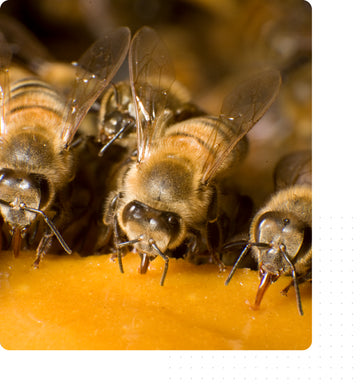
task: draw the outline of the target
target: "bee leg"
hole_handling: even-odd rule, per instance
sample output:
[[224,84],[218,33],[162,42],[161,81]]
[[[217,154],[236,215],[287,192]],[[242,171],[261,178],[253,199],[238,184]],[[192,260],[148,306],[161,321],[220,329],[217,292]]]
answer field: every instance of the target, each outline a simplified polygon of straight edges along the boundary
[[38,232],[39,228],[39,223],[40,223],[37,219],[33,228],[28,234],[27,237],[27,242],[28,246],[32,246],[34,244],[36,236]]
[[207,225],[207,241],[210,254],[213,262],[218,265],[220,271],[224,271],[225,270],[225,266],[223,262],[221,260],[221,256],[220,252],[222,244],[222,236],[221,229],[218,224],[218,222],[208,222]]
[[[123,265],[122,260],[123,256],[125,256],[127,251],[127,247],[123,247],[119,247],[123,241],[120,235],[120,231],[118,223],[115,217],[114,219],[114,240],[116,251],[116,256],[118,260],[119,268],[121,273],[124,273]],[[124,248],[126,249],[125,255],[124,252]]]
[[161,287],[162,285],[163,287],[164,283],[168,269],[169,259],[158,247],[153,239],[150,239],[149,242],[154,249],[159,255],[161,257],[162,257],[165,262],[165,264],[163,272],[160,283]]
[[35,269],[39,268],[39,265],[42,258],[44,256],[51,246],[54,234],[45,234],[40,241],[40,242],[36,251],[36,258],[32,265]]
[[[307,281],[310,281],[311,279],[311,271],[310,273],[306,273],[306,274],[297,278],[297,283],[298,285]],[[287,296],[287,294],[290,289],[290,288],[294,286],[294,280],[292,279],[289,284],[289,285],[284,288],[281,292],[282,295]]]
[[294,286],[294,280],[292,279],[289,284],[289,285],[284,288],[281,292],[281,293],[283,296],[287,296],[288,292],[290,289],[290,288]]
[[223,233],[219,223],[218,211],[218,207],[217,192],[214,186],[212,196],[212,198],[208,209],[206,230],[207,236],[207,243],[210,254],[213,262],[218,265],[220,271],[225,271],[225,266],[221,259],[221,250],[223,242]]
[[123,249],[117,249],[116,257],[118,261],[119,267],[121,273],[125,273],[124,272],[123,266],[122,259],[125,254],[123,253]]

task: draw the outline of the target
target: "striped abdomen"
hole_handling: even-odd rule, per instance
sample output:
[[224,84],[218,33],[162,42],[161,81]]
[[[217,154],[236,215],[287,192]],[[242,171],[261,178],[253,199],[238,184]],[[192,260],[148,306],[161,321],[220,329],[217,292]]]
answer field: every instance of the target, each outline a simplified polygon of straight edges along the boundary
[[[232,125],[215,117],[204,116],[187,120],[171,126],[167,128],[163,140],[160,141],[161,147],[172,148],[179,153],[190,155],[192,159],[197,160],[197,164],[202,167],[204,171],[216,161],[231,145],[237,135]],[[245,155],[247,150],[247,141],[245,137],[243,140],[238,143],[234,149],[221,165],[218,172],[227,168],[236,160],[242,159]]]
[[64,105],[63,97],[50,85],[38,79],[26,79],[13,83],[10,90],[10,99],[7,110],[6,125],[6,132],[10,134],[14,130],[33,128],[41,128],[48,132],[50,131],[60,135],[63,121]]
[[63,118],[65,105],[61,95],[47,83],[37,79],[26,79],[11,84],[10,99],[6,107],[6,131],[0,146],[0,168],[23,171],[25,173],[38,173],[51,174],[54,181],[63,180],[63,175],[69,173],[68,157],[60,156],[63,149],[61,138],[61,133],[63,126]]

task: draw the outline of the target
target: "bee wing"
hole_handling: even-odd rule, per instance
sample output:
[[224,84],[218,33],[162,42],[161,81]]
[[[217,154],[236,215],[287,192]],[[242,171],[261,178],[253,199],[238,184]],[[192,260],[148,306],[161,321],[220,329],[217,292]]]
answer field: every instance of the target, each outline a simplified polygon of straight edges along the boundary
[[134,36],[132,40],[129,52],[129,59],[130,81],[133,98],[135,104],[136,116],[138,156],[138,162],[141,162],[148,153],[149,149],[154,138],[161,135],[161,125],[156,125],[163,115],[167,104],[167,95],[171,86],[175,79],[174,71],[171,60],[166,47],[157,34],[153,29],[145,26],[140,29]]
[[224,122],[232,131],[231,136],[232,138],[226,146],[222,146],[222,144],[217,144],[216,138],[218,131],[215,127],[209,138],[209,142],[213,150],[212,160],[205,163],[202,181],[205,184],[213,177],[218,169],[230,153],[240,141],[266,112],[275,100],[281,85],[281,77],[279,72],[275,70],[266,70],[253,76],[240,84],[224,99],[219,119],[219,123]]
[[301,150],[285,155],[277,164],[274,173],[274,178],[275,190],[282,189],[292,185],[299,184],[303,184],[312,185],[312,150]]
[[69,100],[64,116],[64,127],[61,135],[65,148],[68,147],[81,122],[92,105],[115,75],[125,58],[128,50],[130,39],[130,30],[126,27],[121,27],[96,41],[83,55],[76,64],[76,74]]
[[0,29],[6,39],[11,47],[11,50],[15,58],[29,67],[29,69],[36,72],[38,67],[41,63],[53,61],[52,57],[45,47],[41,44],[35,36],[21,24],[11,17],[4,15],[0,15]]
[[6,132],[6,125],[7,121],[6,119],[7,107],[7,103],[9,99],[10,95],[9,86],[9,75],[8,73],[12,55],[10,47],[0,32],[0,136],[3,136]]

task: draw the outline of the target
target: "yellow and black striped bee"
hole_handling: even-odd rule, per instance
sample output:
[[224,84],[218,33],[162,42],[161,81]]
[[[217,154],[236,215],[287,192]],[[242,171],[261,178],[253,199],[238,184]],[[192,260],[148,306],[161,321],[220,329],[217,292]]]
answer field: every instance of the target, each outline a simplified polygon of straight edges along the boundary
[[298,284],[312,279],[312,182],[311,151],[298,151],[283,157],[276,166],[274,177],[276,192],[255,215],[250,226],[250,237],[227,279],[225,284],[228,284],[238,266],[246,254],[251,249],[257,261],[261,280],[256,297],[254,307],[258,308],[269,285],[277,280],[281,274],[292,275],[292,283],[282,291],[286,294],[290,287],[294,285],[299,315],[303,314]]
[[279,72],[272,70],[264,71],[238,86],[224,101],[220,116],[214,117],[205,115],[178,121],[174,120],[174,111],[168,101],[173,79],[172,68],[164,45],[155,31],[148,27],[143,27],[134,35],[129,49],[130,83],[136,120],[137,148],[135,157],[122,164],[112,178],[112,188],[107,199],[104,222],[114,228],[114,239],[121,271],[123,271],[122,251],[132,245],[141,257],[140,273],[146,273],[150,261],[159,255],[166,262],[160,284],[164,283],[170,257],[195,260],[197,256],[205,254],[221,266],[220,251],[224,239],[238,213],[242,212],[240,195],[232,189],[234,168],[243,158],[247,150],[246,134],[268,109],[277,95],[281,82]]
[[[121,27],[96,41],[75,64],[75,78],[69,95],[66,96],[55,87],[37,77],[25,78],[10,83],[12,47],[6,39],[7,30],[5,22],[0,31],[0,211],[1,217],[12,237],[13,249],[16,256],[20,252],[22,239],[26,236],[34,241],[39,233],[39,224],[48,226],[42,233],[36,252],[35,268],[39,265],[40,259],[47,252],[54,235],[68,254],[71,250],[59,232],[67,222],[67,217],[71,211],[66,195],[66,190],[76,173],[76,155],[72,147],[72,142],[79,127],[89,109],[111,80],[121,65],[127,53],[130,39],[130,30],[126,27]],[[16,31],[16,24],[10,24]],[[23,37],[21,29],[18,36]],[[23,40],[19,45],[25,45]]]

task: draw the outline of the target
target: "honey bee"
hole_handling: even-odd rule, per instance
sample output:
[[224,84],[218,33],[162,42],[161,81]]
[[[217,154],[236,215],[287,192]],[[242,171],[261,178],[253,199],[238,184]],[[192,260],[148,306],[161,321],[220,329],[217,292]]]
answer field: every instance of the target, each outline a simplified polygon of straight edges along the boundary
[[22,239],[26,236],[33,238],[38,232],[39,223],[45,224],[49,227],[42,235],[36,251],[34,266],[38,267],[41,257],[48,251],[54,235],[66,252],[70,254],[71,250],[62,237],[59,230],[66,224],[68,213],[72,211],[68,208],[66,193],[67,187],[74,177],[76,169],[76,153],[71,145],[74,137],[87,112],[111,80],[123,62],[127,53],[130,40],[130,33],[128,27],[121,27],[96,41],[75,64],[75,77],[72,88],[67,97],[50,84],[36,77],[21,79],[14,82],[9,82],[9,74],[12,52],[11,47],[5,39],[6,32],[0,32],[0,214],[12,237],[14,254],[19,255]]
[[214,117],[205,115],[173,123],[174,111],[168,107],[167,99],[171,85],[171,69],[165,47],[156,32],[148,27],[143,27],[133,37],[129,50],[130,82],[136,119],[137,148],[135,160],[130,158],[119,167],[113,179],[113,186],[106,201],[104,223],[113,228],[114,241],[120,268],[123,273],[122,252],[132,245],[141,257],[140,273],[146,273],[150,262],[159,255],[165,263],[160,285],[164,284],[170,257],[194,260],[196,255],[207,254],[211,261],[221,266],[220,251],[224,239],[230,228],[230,221],[243,211],[238,193],[232,190],[233,169],[244,156],[247,146],[245,135],[270,107],[278,92],[281,81],[279,73],[274,70],[267,70],[242,83],[224,100],[220,117]]
[[[101,100],[98,123],[99,131],[98,139],[103,145],[99,153],[101,157],[111,144],[115,143],[120,146],[131,150],[135,149],[137,145],[136,126],[136,109],[132,94],[130,82],[126,81],[122,81],[112,85],[104,94]],[[152,86],[157,88],[159,93],[163,89],[168,91],[166,105],[166,109],[172,112],[171,119],[173,123],[182,121],[192,117],[203,115],[204,113],[198,106],[191,102],[190,94],[186,88],[174,79],[174,71],[169,60],[167,66],[167,74],[162,75],[160,80],[161,84]],[[168,87],[171,83],[171,88]]]
[[250,237],[227,279],[224,284],[228,284],[240,262],[251,248],[257,261],[261,280],[257,292],[254,307],[258,308],[269,285],[277,280],[281,274],[292,275],[292,282],[282,291],[285,295],[290,287],[294,286],[299,314],[303,316],[303,312],[298,284],[311,279],[312,275],[312,204],[311,151],[298,151],[283,157],[276,166],[274,176],[276,192],[256,214],[252,220],[249,233]]

